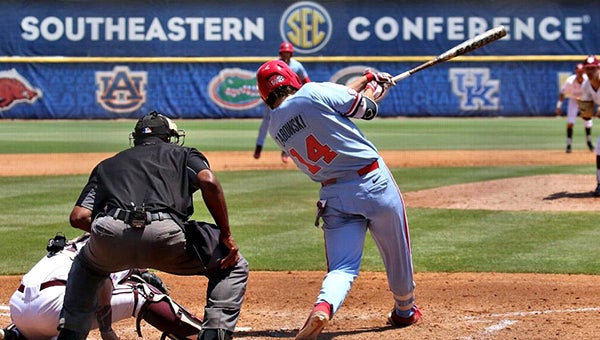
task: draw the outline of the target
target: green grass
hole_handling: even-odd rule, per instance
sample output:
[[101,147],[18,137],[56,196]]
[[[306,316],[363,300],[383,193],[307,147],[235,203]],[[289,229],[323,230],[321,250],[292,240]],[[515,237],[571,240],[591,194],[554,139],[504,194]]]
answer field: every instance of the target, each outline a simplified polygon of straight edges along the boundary
[[[408,214],[411,231],[415,270],[419,272],[516,272],[600,274],[599,212],[520,212],[410,208]],[[322,232],[313,225],[318,186],[297,170],[217,172],[226,193],[233,232],[243,254],[248,258],[252,270],[325,270]],[[45,243],[59,231],[72,238],[80,232],[68,226],[68,215],[88,176],[21,177],[0,177],[0,238],[3,242],[0,252],[0,274],[18,274],[27,271],[45,252]],[[382,149],[438,149],[491,148],[493,142],[503,149],[527,147],[537,149],[563,149],[564,119],[400,119],[360,122],[365,132]],[[0,151],[5,152],[51,152],[118,151],[128,146],[127,136],[132,126],[132,121],[86,122],[75,121],[37,122],[0,121]],[[401,189],[406,192],[454,184],[540,174],[594,174],[594,164],[578,166],[527,166],[448,168],[404,168],[392,169]],[[188,131],[188,144],[198,146],[202,151],[225,150],[253,150],[258,120],[237,121],[187,121],[179,124]],[[362,270],[384,270],[372,239],[367,238]],[[198,194],[194,219],[210,220]],[[585,148],[582,133],[576,126],[575,140],[581,138],[581,148]],[[85,149],[92,144],[93,150]]]
[[[413,208],[408,210],[416,271],[471,271],[573,273],[600,274],[600,248],[596,241],[600,232],[595,222],[600,217],[600,213],[548,213],[485,211],[473,211]],[[318,185],[309,181],[299,171],[249,171],[245,172],[222,172],[218,174],[227,195],[233,232],[240,247],[254,270],[324,270],[322,232],[312,225]],[[88,176],[0,178],[0,237],[5,243],[0,249],[0,274],[12,274],[24,272],[43,255],[46,241],[59,231],[70,237],[78,235],[78,230],[69,227],[67,221],[69,211]],[[557,167],[509,167],[461,169],[451,168],[427,168],[395,169],[394,174],[404,185],[404,192],[464,182],[531,175],[541,173],[587,173],[590,169],[585,166],[561,166]],[[364,270],[383,270],[382,264],[372,240],[368,238],[363,264]],[[197,195],[195,219],[211,220]]]
[[[406,118],[397,119],[376,119],[372,121],[357,121],[358,125],[374,144],[381,150],[439,150],[464,149],[564,149],[566,120],[550,118],[430,118],[423,119]],[[132,131],[136,121],[130,120],[92,121],[77,121],[60,120],[56,121],[0,121],[0,153],[94,152],[117,152],[129,146],[128,134]],[[244,120],[190,120],[176,121],[179,127],[186,130],[186,145],[194,146],[205,151],[253,150],[260,121],[256,119]],[[575,125],[574,148],[585,147],[583,136],[583,124]],[[264,150],[275,150],[276,146],[268,137]]]

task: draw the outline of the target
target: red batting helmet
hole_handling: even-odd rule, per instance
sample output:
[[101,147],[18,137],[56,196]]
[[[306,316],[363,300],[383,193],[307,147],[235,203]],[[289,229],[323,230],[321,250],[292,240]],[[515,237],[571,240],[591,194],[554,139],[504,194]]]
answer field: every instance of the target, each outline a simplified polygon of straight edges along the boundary
[[282,42],[280,45],[279,53],[286,52],[293,53],[293,46],[291,43],[287,42]]
[[595,55],[590,55],[585,59],[584,63],[584,67],[586,68],[591,67],[598,67],[600,66],[600,62],[596,57]]
[[297,74],[291,70],[285,62],[281,60],[271,60],[259,67],[256,77],[259,91],[261,98],[266,101],[270,93],[274,90],[279,87],[288,85],[293,87],[296,89],[301,89],[302,84]]

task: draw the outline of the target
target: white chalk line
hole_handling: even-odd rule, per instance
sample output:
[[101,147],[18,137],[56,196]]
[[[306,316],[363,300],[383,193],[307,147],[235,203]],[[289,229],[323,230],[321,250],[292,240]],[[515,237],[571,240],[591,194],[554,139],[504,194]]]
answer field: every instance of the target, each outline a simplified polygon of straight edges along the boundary
[[485,334],[490,334],[501,330],[513,324],[517,323],[517,321],[513,320],[503,320],[498,323],[491,326],[485,328],[484,331]]
[[503,330],[512,325],[517,323],[519,321],[508,319],[509,318],[542,315],[566,313],[573,313],[595,311],[600,311],[600,307],[589,307],[585,308],[568,309],[556,310],[550,310],[536,311],[522,312],[496,313],[483,316],[465,316],[464,318],[466,322],[477,323],[488,323],[494,321],[490,319],[504,318],[500,321],[487,327],[476,335],[474,336],[467,336],[460,339],[465,340],[473,340],[485,335],[488,336]]
[[8,317],[10,316],[9,307],[8,305],[0,305],[0,316],[4,316]]
[[567,309],[557,310],[549,310],[537,311],[519,312],[499,313],[491,314],[484,316],[468,316],[464,317],[466,321],[477,322],[481,319],[484,323],[486,318],[498,318],[519,317],[535,315],[542,315],[562,313],[588,312],[591,311],[600,311],[600,307],[588,307],[586,308]]

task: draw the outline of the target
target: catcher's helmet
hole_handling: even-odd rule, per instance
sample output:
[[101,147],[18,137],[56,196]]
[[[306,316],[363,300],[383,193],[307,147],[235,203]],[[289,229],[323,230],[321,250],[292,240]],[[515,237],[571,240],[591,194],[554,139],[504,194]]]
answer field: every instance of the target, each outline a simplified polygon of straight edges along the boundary
[[135,125],[134,131],[130,134],[130,138],[136,141],[151,136],[156,136],[167,142],[182,145],[184,144],[185,136],[185,131],[178,129],[175,123],[169,118],[153,110],[152,112],[140,118]]
[[279,53],[286,52],[293,53],[293,46],[291,43],[287,42],[283,42],[280,44]]
[[583,64],[585,68],[592,67],[598,67],[600,66],[600,62],[595,55],[589,55],[585,60]]
[[291,70],[285,62],[281,60],[271,60],[259,67],[256,77],[259,91],[261,97],[265,102],[272,91],[281,86],[291,86],[297,90],[301,88],[302,84],[297,74]]

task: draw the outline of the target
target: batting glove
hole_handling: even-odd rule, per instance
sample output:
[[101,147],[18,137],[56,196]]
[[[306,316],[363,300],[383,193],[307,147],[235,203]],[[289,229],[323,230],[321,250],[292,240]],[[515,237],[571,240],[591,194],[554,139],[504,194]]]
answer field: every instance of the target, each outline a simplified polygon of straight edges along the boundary
[[365,86],[365,91],[367,90],[371,90],[373,94],[373,99],[377,102],[379,102],[379,100],[383,99],[383,96],[386,90],[384,86],[380,85],[377,81],[374,80],[370,82]]
[[388,73],[382,72],[377,72],[379,73],[374,72],[370,69],[366,69],[363,74],[367,79],[369,82],[374,81],[383,86],[387,86],[387,87],[396,85],[395,81],[393,80],[393,76]]

